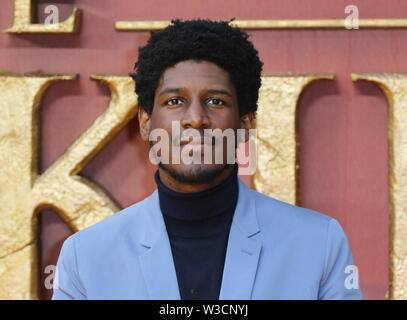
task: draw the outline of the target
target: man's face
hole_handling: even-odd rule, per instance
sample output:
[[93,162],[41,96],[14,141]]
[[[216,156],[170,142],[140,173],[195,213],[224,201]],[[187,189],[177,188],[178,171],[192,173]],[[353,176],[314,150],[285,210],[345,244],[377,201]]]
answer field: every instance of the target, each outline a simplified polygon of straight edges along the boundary
[[[166,171],[177,181],[193,185],[197,184],[208,183],[234,164],[227,164],[227,152],[234,152],[235,148],[228,150],[226,139],[223,139],[223,158],[221,163],[215,163],[215,144],[213,140],[211,145],[213,158],[209,163],[204,163],[204,150],[199,143],[191,153],[195,156],[202,157],[201,163],[194,163],[186,164],[181,160],[179,164],[172,160],[172,154],[173,142],[180,141],[180,148],[177,152],[182,154],[182,150],[190,143],[187,150],[197,141],[191,137],[186,141],[176,140],[183,137],[186,129],[193,129],[198,130],[202,138],[204,137],[204,129],[219,129],[223,131],[230,128],[236,133],[237,128],[247,128],[252,118],[248,116],[240,117],[239,112],[236,90],[230,80],[227,72],[213,63],[206,61],[197,62],[192,60],[187,60],[178,63],[164,72],[155,93],[154,105],[151,117],[140,107],[139,114],[141,133],[144,139],[148,140],[147,133],[150,134],[155,129],[164,129],[168,134],[170,143],[169,150],[169,164],[160,164],[160,168]],[[173,121],[178,121],[180,129],[180,136],[173,137],[172,132]]]

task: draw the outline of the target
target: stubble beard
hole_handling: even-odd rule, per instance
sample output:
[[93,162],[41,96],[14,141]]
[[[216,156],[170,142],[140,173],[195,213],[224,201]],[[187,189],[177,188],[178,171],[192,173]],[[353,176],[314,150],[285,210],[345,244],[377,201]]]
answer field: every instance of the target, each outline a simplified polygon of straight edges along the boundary
[[[204,164],[194,164],[186,165],[178,170],[177,170],[170,165],[164,164],[156,158],[159,168],[168,173],[172,178],[180,183],[191,185],[196,185],[207,184],[212,182],[226,170],[235,165],[227,163],[213,166]],[[149,143],[151,148],[154,146],[151,140]],[[197,156],[201,156],[197,154]]]
[[226,170],[231,166],[234,164],[224,164],[219,167],[215,167],[209,168],[205,167],[205,165],[191,165],[191,168],[186,168],[186,170],[182,172],[177,171],[170,167],[159,162],[158,166],[163,170],[169,174],[173,179],[183,184],[196,185],[211,183],[217,177],[222,174],[222,172]]

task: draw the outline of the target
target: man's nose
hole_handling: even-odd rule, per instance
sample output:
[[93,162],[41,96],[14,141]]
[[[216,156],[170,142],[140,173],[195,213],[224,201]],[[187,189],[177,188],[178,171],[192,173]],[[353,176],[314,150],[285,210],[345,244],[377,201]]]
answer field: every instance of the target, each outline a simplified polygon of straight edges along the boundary
[[191,128],[198,129],[205,128],[209,127],[209,120],[206,108],[198,99],[194,99],[187,108],[185,112],[181,121],[181,126],[184,128]]

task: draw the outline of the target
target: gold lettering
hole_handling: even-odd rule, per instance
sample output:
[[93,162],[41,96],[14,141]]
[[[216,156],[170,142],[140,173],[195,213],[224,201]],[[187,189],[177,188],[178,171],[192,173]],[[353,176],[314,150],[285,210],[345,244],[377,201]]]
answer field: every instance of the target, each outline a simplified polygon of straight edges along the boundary
[[259,93],[258,110],[256,116],[255,124],[257,129],[257,169],[255,173],[252,177],[252,184],[254,189],[264,194],[292,204],[298,204],[297,175],[298,164],[297,157],[297,149],[298,145],[296,127],[296,118],[298,101],[301,94],[305,87],[312,82],[322,79],[334,79],[335,75],[322,75],[286,76],[262,76],[262,85]]
[[362,80],[369,81],[377,85],[384,93],[388,102],[388,130],[389,152],[389,187],[390,191],[389,195],[390,201],[390,286],[389,299],[407,299],[407,209],[406,205],[407,193],[407,74],[393,74],[389,73],[371,74],[359,74],[353,73],[351,76],[352,81]]
[[14,0],[14,22],[12,27],[3,31],[3,32],[8,33],[15,33],[19,34],[28,33],[55,33],[59,34],[68,33],[75,33],[79,31],[80,10],[75,7],[70,17],[66,20],[62,22],[53,24],[36,24],[32,22],[32,7],[33,5],[32,0]]
[[[338,29],[345,29],[347,25],[346,19],[290,19],[286,20],[235,20],[229,24],[246,29],[311,29],[315,28]],[[117,31],[154,30],[162,30],[172,22],[168,20],[159,20],[155,21],[118,21],[114,24]],[[359,28],[407,28],[407,19],[359,19]]]
[[129,76],[92,76],[93,79],[107,83],[111,92],[111,101],[108,108],[66,151],[55,163],[42,174],[38,175],[38,131],[39,127],[37,115],[43,93],[51,84],[58,81],[75,79],[75,75],[19,75],[3,72],[0,76],[0,160],[0,299],[38,299],[37,248],[38,237],[36,213],[46,208],[53,208],[71,228],[75,232],[91,225],[107,217],[120,210],[119,205],[99,186],[78,174],[90,161],[137,113],[137,97],[134,91],[134,82]]

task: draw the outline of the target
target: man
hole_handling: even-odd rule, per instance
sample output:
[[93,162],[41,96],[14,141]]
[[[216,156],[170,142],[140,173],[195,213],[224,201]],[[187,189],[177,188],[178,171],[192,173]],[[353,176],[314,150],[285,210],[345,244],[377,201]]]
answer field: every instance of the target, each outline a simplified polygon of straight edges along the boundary
[[[317,212],[285,203],[251,190],[237,176],[238,165],[228,161],[230,151],[223,139],[207,139],[206,130],[248,130],[252,128],[261,80],[262,63],[247,34],[225,22],[202,20],[175,21],[161,32],[153,32],[146,46],[140,49],[134,77],[139,101],[139,122],[141,135],[154,149],[160,141],[151,138],[153,131],[162,130],[169,135],[169,146],[153,151],[159,167],[154,177],[158,187],[151,196],[92,226],[69,237],[64,243],[57,266],[58,285],[54,289],[54,299],[362,299],[357,277],[349,282],[349,270],[355,270],[351,253],[346,236],[336,220]],[[207,162],[188,162],[184,159],[192,153],[194,160],[202,160],[207,149],[214,152]],[[187,130],[196,130],[199,134],[197,139],[186,134]],[[213,155],[221,149],[222,161],[214,161]],[[173,134],[173,123],[179,123],[180,134]],[[176,161],[178,153],[182,153],[184,161]],[[167,153],[169,161],[163,161]]]

